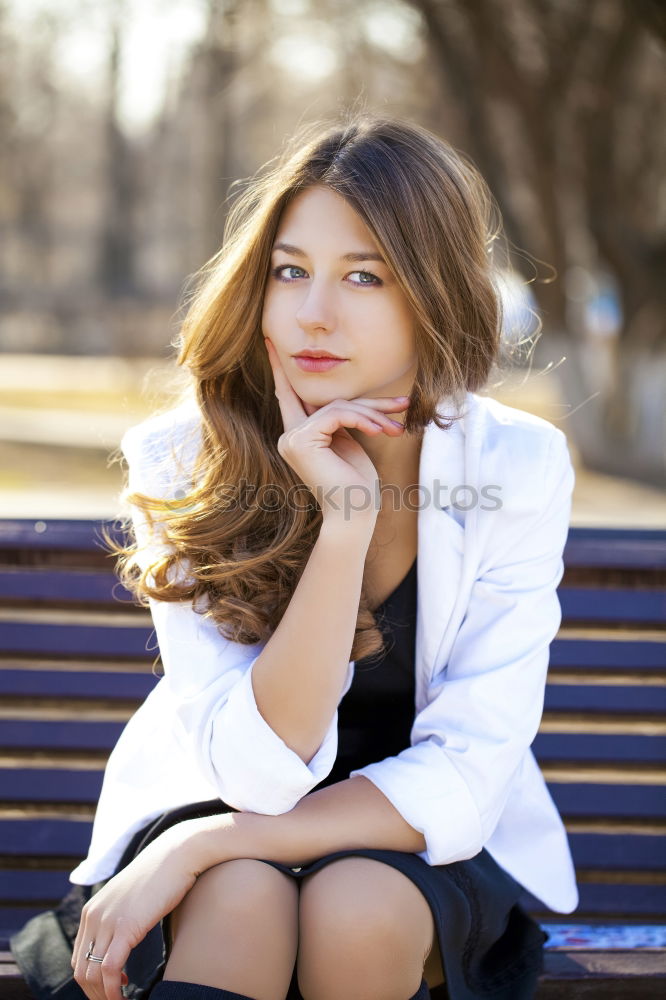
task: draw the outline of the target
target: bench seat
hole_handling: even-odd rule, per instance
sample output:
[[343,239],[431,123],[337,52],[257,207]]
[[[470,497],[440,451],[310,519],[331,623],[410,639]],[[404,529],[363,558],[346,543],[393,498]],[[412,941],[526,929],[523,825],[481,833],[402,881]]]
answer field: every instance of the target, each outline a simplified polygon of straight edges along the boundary
[[[537,998],[573,997],[656,997],[659,979],[666,978],[666,798],[664,794],[666,717],[666,531],[571,528],[565,552],[565,573],[559,589],[564,621],[552,645],[543,719],[532,747],[568,830],[580,891],[580,906],[574,914],[558,916],[525,891],[521,903],[551,935]],[[0,519],[0,998],[28,997],[9,955],[8,938],[32,916],[52,906],[68,891],[68,873],[85,854],[106,760],[125,723],[158,680],[159,662],[149,613],[135,604],[113,575],[113,561],[102,548],[99,521]],[[434,1000],[444,1000],[446,991],[432,990]]]

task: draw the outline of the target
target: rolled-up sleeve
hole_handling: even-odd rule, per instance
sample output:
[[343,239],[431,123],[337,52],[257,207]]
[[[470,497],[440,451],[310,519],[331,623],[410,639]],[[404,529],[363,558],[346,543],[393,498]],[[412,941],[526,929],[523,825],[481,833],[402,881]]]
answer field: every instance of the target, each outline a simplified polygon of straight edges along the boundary
[[[247,645],[225,638],[211,619],[204,618],[190,601],[167,602],[150,598],[149,605],[164,670],[162,683],[166,685],[179,727],[178,737],[192,755],[197,767],[225,803],[239,810],[275,815],[291,810],[300,799],[331,772],[337,753],[337,710],[320,747],[308,764],[280,738],[259,712],[252,688],[252,668],[264,645]],[[174,482],[165,470],[162,442],[138,433],[134,427],[125,436],[120,444],[128,465],[128,493],[137,492],[167,500],[183,494],[183,482]],[[140,549],[136,562],[144,569],[170,550],[156,517],[150,526],[141,508],[127,502],[135,536]],[[346,681],[349,687],[352,664]]]
[[441,865],[476,856],[494,831],[508,797],[513,777],[535,737],[542,718],[550,645],[561,624],[561,608],[556,591],[563,574],[563,551],[569,527],[574,473],[564,433],[553,427],[549,443],[542,447],[536,489],[530,484],[535,500],[519,517],[507,512],[491,533],[487,556],[472,587],[471,597],[434,697],[415,717],[410,746],[400,753],[349,773],[366,776],[385,794],[406,821],[425,836],[426,850],[418,853],[429,865]]

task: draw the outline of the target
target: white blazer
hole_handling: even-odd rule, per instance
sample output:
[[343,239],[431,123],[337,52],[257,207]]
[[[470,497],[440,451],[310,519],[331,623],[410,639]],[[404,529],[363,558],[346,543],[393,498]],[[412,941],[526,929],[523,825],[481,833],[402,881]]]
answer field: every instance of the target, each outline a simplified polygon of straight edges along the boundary
[[[541,722],[550,645],[560,626],[561,610],[556,590],[563,573],[562,554],[568,531],[574,475],[564,433],[546,420],[469,392],[462,417],[447,433],[431,422],[424,432],[419,473],[418,532],[415,714],[409,748],[349,773],[365,775],[385,794],[408,823],[423,834],[428,848],[418,855],[433,866],[473,857],[484,848],[520,883],[554,912],[571,913],[578,905],[578,891],[566,831],[530,747]],[[269,726],[257,709],[251,681],[252,666],[265,644],[245,645],[226,639],[187,602],[169,603],[149,601],[165,674],[126,725],[108,761],[87,858],[70,875],[72,883],[91,884],[112,874],[132,834],[163,811],[215,796],[239,810],[276,815],[289,811],[331,771],[337,752],[337,708],[320,749],[307,765]],[[121,446],[129,467],[129,488],[169,497],[182,496],[200,440],[200,418],[194,401],[138,424],[125,433]],[[131,507],[138,539],[147,539],[144,516]],[[355,662],[350,661],[341,700],[352,685]],[[161,545],[156,540],[142,558],[147,565]]]

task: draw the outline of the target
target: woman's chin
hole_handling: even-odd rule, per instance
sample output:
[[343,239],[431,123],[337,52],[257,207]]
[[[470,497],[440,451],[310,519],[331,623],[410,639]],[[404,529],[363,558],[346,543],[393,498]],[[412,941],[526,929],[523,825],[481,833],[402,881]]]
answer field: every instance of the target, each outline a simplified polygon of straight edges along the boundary
[[309,415],[325,406],[340,396],[330,393],[325,393],[316,394],[310,390],[306,396],[299,394],[299,397]]
[[302,403],[305,410],[308,416],[309,416],[316,412],[324,406],[330,401],[328,400],[321,402],[311,402],[307,400],[301,398]]

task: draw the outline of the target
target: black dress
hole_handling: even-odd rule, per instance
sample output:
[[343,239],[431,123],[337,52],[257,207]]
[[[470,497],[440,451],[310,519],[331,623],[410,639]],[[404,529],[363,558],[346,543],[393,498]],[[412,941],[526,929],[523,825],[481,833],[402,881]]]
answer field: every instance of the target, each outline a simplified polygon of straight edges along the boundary
[[[344,856],[366,856],[398,868],[417,885],[430,905],[437,931],[447,994],[450,1000],[532,1000],[543,968],[543,945],[548,936],[517,901],[523,889],[483,848],[475,857],[441,866],[431,866],[416,854],[394,850],[357,849],[334,852],[297,869],[273,860],[262,859],[297,880]],[[382,656],[356,661],[352,685],[338,706],[338,755],[331,773],[310,792],[348,778],[351,770],[396,754],[410,745],[410,733],[415,711],[415,651],[417,576],[416,559],[405,578],[375,612],[388,648]],[[133,951],[125,967],[132,985],[126,995],[146,998],[155,982],[162,978],[168,954],[167,917]],[[117,867],[118,872],[159,834],[182,819],[235,811],[218,798],[170,810],[135,834]],[[70,935],[76,932],[76,900],[100,888],[102,883],[82,893],[76,886],[64,924]],[[302,1000],[294,970],[287,1000]]]

